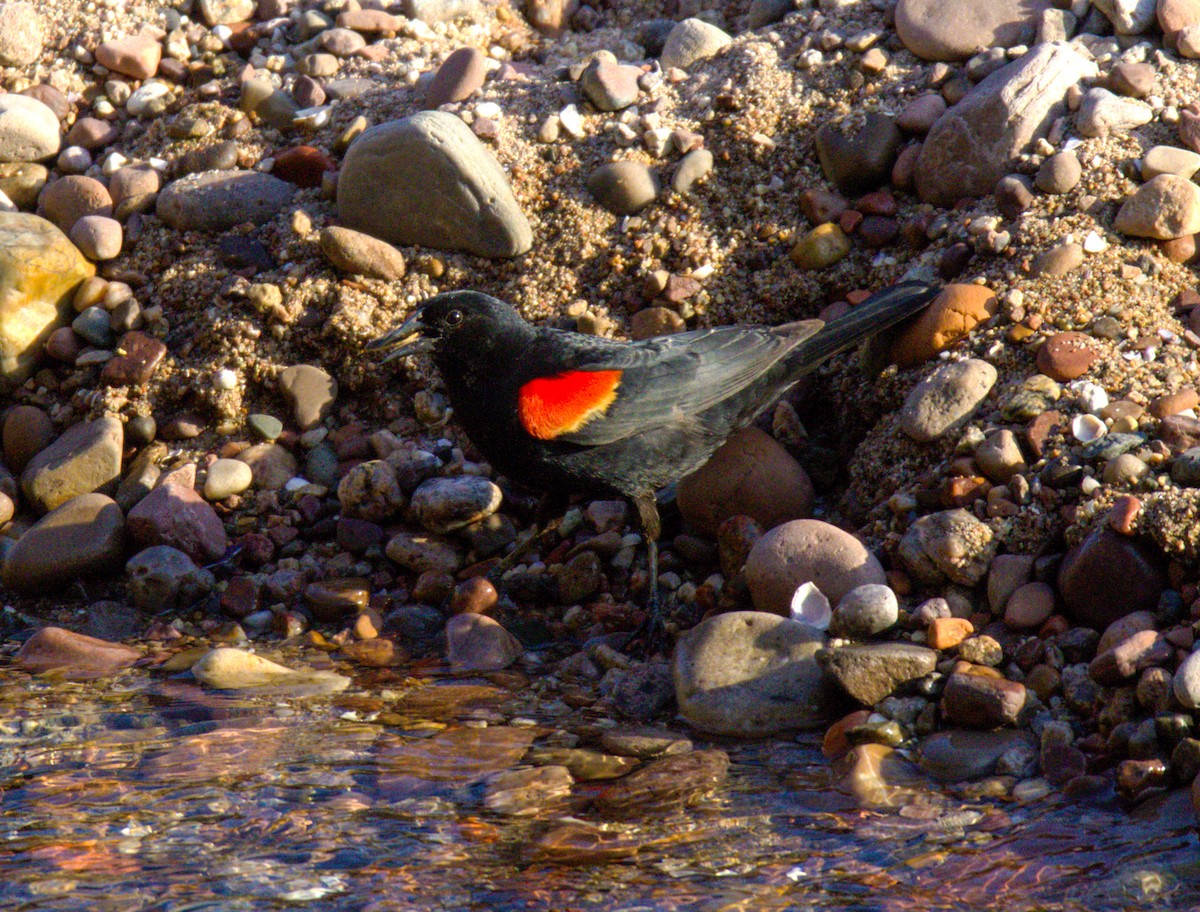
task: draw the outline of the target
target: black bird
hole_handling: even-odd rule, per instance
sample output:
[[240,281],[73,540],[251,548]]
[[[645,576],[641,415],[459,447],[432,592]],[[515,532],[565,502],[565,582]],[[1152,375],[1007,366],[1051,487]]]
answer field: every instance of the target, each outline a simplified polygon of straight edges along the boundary
[[486,294],[467,290],[440,294],[426,301],[403,324],[371,342],[367,348],[386,351],[386,360],[429,351],[445,383],[453,411],[472,442],[497,470],[522,485],[547,494],[611,492],[629,499],[636,509],[650,551],[651,615],[657,614],[657,539],[661,530],[654,492],[699,468],[730,435],[748,424],[802,377],[830,357],[921,310],[938,290],[915,281],[884,289],[830,324],[811,319],[772,327],[736,325],[694,331],[631,343],[532,325],[507,304]]

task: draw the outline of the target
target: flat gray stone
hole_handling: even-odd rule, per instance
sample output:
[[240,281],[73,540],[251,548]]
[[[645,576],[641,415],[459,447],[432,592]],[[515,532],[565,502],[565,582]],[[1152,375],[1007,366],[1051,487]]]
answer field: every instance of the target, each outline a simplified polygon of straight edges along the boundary
[[923,677],[933,671],[937,663],[938,653],[925,647],[902,643],[880,643],[827,648],[817,652],[815,657],[822,670],[850,696],[867,706],[872,706],[892,694],[903,683]]
[[48,158],[58,153],[61,143],[59,121],[50,107],[38,100],[24,95],[10,93],[0,96],[0,162],[33,162]]
[[932,442],[966,421],[985,399],[998,378],[996,367],[977,358],[943,365],[915,386],[906,398],[900,413],[900,427],[903,432],[918,442]]
[[349,147],[338,179],[338,214],[347,226],[398,245],[414,244],[445,250],[461,250],[491,258],[515,257],[528,251],[533,243],[532,229],[512,193],[506,175],[486,147],[458,117],[439,111],[424,111],[403,119],[384,123],[368,129]]
[[922,146],[915,172],[916,187],[921,200],[941,206],[952,206],[961,198],[982,196],[991,192],[1001,178],[1015,169],[1015,158],[1031,149],[1033,143],[1046,135],[1055,119],[1066,112],[1065,96],[1070,87],[1099,72],[1095,63],[1076,52],[1070,44],[1040,44],[1024,56],[985,78],[935,123]]
[[678,638],[672,668],[680,715],[696,728],[715,735],[758,736],[791,729],[819,727],[831,721],[832,697],[813,655],[823,646],[824,637],[815,627],[763,612],[729,612],[707,619]]
[[1050,0],[992,0],[988,2],[959,2],[947,3],[942,0],[900,0],[896,7],[895,18],[896,31],[904,45],[916,56],[928,61],[951,61],[964,60],[972,56],[981,48],[1004,47],[1033,44],[1042,12],[1055,6]]
[[294,185],[271,175],[256,171],[210,171],[187,175],[169,184],[158,194],[155,212],[165,223],[176,229],[212,232],[223,231],[246,222],[261,225],[273,219],[291,201],[296,190]]
[[124,555],[125,517],[111,497],[96,493],[86,493],[67,501],[50,512],[24,533],[9,552],[4,562],[2,578],[5,587],[24,594],[38,594],[61,588],[77,579],[115,572],[120,569]]
[[21,476],[21,487],[27,501],[38,513],[45,513],[82,494],[94,492],[114,492],[119,481],[124,434],[121,421],[110,415],[95,420],[81,422],[69,428],[55,441],[30,460]]
[[1036,738],[1028,731],[981,731],[950,729],[930,735],[921,741],[919,762],[922,769],[939,781],[950,782],[974,779],[994,774],[1001,757],[1015,750],[1026,752],[1037,750]]

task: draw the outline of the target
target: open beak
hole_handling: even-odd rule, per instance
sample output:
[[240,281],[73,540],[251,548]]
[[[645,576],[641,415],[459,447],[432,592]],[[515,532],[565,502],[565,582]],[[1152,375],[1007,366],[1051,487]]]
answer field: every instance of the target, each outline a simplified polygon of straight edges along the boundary
[[370,342],[366,346],[368,350],[386,352],[381,363],[430,351],[433,347],[433,340],[423,336],[421,322],[422,312],[419,308],[404,323]]

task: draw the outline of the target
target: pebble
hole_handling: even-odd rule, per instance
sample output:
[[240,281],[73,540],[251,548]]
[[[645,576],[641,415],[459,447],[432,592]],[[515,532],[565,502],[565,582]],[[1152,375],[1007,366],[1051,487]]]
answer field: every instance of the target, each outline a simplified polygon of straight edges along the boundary
[[25,532],[10,549],[4,562],[2,578],[5,587],[24,594],[40,594],[62,588],[78,579],[89,580],[118,571],[122,565],[125,536],[125,518],[121,510],[110,497],[97,493],[83,493],[59,504]]
[[1077,186],[1082,176],[1082,167],[1076,155],[1072,152],[1060,152],[1051,156],[1040,166],[1035,179],[1035,185],[1046,194],[1061,194],[1069,192]]
[[659,61],[663,70],[674,68],[687,70],[696,63],[707,59],[717,54],[732,42],[731,36],[713,24],[697,18],[689,18],[677,23],[667,36]]
[[446,625],[447,659],[452,669],[459,672],[470,671],[479,672],[498,671],[507,668],[523,655],[524,649],[520,642],[496,620],[481,614],[462,613],[451,616]]
[[121,224],[114,219],[101,215],[87,215],[78,219],[69,231],[69,237],[83,255],[94,261],[112,260],[120,254],[123,242],[123,230]]
[[142,658],[141,651],[121,644],[109,642],[49,625],[39,629],[25,641],[13,657],[14,666],[33,674],[55,672],[56,676],[77,680],[111,676],[121,670],[129,667]]
[[162,45],[146,30],[134,35],[100,43],[95,50],[96,61],[111,70],[136,80],[145,80],[154,75],[158,68],[162,55]]
[[377,523],[383,523],[397,515],[407,502],[395,472],[387,462],[380,460],[370,460],[354,466],[343,476],[337,487],[337,496],[344,514]]
[[1075,51],[1070,44],[1042,44],[980,82],[931,128],[918,158],[915,177],[917,193],[923,201],[946,207],[953,206],[960,198],[979,197],[991,192],[997,182],[1012,170],[1012,162],[1039,138],[1043,138],[1051,123],[1065,112],[1065,98],[1068,90],[1085,78],[1097,75],[1096,64]]
[[1177,668],[1172,679],[1172,690],[1176,699],[1184,708],[1192,710],[1200,708],[1200,650],[1191,653]]
[[1070,331],[1052,334],[1037,351],[1037,366],[1042,373],[1059,382],[1063,382],[1076,379],[1086,373],[1099,356],[1089,337],[1083,333]]
[[538,767],[510,770],[494,774],[487,781],[482,803],[492,813],[508,817],[534,817],[555,811],[562,812],[566,810],[574,782],[571,772],[566,767],[555,765],[546,765]]
[[215,460],[208,468],[203,491],[204,496],[207,500],[215,502],[221,501],[233,495],[242,493],[250,487],[253,481],[253,473],[249,465],[242,461],[235,459],[223,458]]
[[1007,725],[1015,725],[1026,702],[1026,688],[1022,684],[1001,678],[965,673],[956,673],[949,676],[942,698],[941,706],[944,716],[951,724],[974,728],[992,729]]
[[848,256],[852,247],[850,239],[837,224],[832,222],[820,225],[800,236],[789,252],[790,259],[800,268],[806,270],[818,270],[828,268]]
[[898,620],[898,603],[895,593],[887,585],[867,584],[855,588],[842,597],[833,612],[829,627],[831,635],[853,639],[866,639],[884,632],[894,626]]
[[140,551],[126,562],[125,570],[130,596],[136,606],[141,610],[152,613],[189,607],[211,591],[216,584],[212,573],[197,566],[194,561],[180,550],[166,545],[155,545]]
[[297,427],[304,432],[318,425],[333,407],[338,391],[337,380],[321,368],[311,365],[303,364],[289,367],[281,372],[278,378],[279,387],[291,406]]
[[178,161],[177,173],[181,176],[216,171],[231,171],[237,168],[239,146],[235,140],[226,140],[212,145],[188,151]]
[[115,356],[106,362],[101,372],[100,381],[109,386],[142,386],[150,381],[167,353],[167,346],[162,340],[139,331],[134,330],[123,334],[118,341]]
[[723,444],[703,467],[679,482],[676,497],[680,511],[687,522],[698,531],[714,537],[720,525],[731,516],[742,515],[751,517],[765,530],[790,520],[811,516],[815,494],[812,483],[799,463],[772,436],[752,426],[739,431]]
[[1113,687],[1119,686],[1148,668],[1168,665],[1175,656],[1175,647],[1157,631],[1153,629],[1138,631],[1106,651],[1099,652],[1088,666],[1089,673],[1094,681],[1102,686]]
[[755,606],[760,611],[788,617],[794,592],[803,583],[812,582],[833,602],[838,602],[852,589],[865,584],[887,584],[886,576],[877,558],[855,537],[833,525],[818,520],[800,519],[785,523],[767,532],[752,547],[746,562],[745,575]]
[[212,232],[223,231],[246,222],[260,225],[270,221],[291,202],[295,189],[294,185],[268,174],[255,171],[208,171],[185,176],[168,184],[157,196],[156,213],[166,224],[177,229]]
[[1030,275],[1037,276],[1061,277],[1073,271],[1082,265],[1084,261],[1084,251],[1082,246],[1076,243],[1071,242],[1057,245],[1045,251],[1036,257],[1030,268]]
[[603,207],[616,215],[634,215],[656,199],[660,191],[660,184],[656,171],[643,163],[635,161],[618,161],[604,164],[592,172],[586,180],[586,186],[590,194]]
[[168,483],[156,487],[133,507],[127,518],[127,528],[132,539],[141,547],[163,544],[175,547],[197,562],[206,563],[215,560],[223,555],[229,543],[223,524],[211,506],[194,490],[180,485]]
[[951,347],[964,338],[977,326],[990,320],[999,311],[999,302],[991,290],[983,286],[953,283],[945,286],[913,322],[897,336],[891,346],[890,358],[901,368],[910,367],[923,363]]
[[277,440],[283,432],[284,428],[281,420],[271,415],[255,413],[248,416],[247,425],[252,434],[261,441],[271,442]]
[[8,67],[18,67],[33,63],[42,53],[45,40],[46,26],[35,4],[26,2],[0,2],[0,65]]
[[370,597],[370,585],[367,580],[355,577],[319,580],[308,584],[303,591],[304,602],[316,620],[329,623],[343,622],[346,618],[355,616],[367,608]]
[[1200,232],[1200,188],[1189,179],[1167,172],[1151,178],[1123,202],[1113,222],[1114,229],[1129,236],[1169,240]]
[[49,182],[39,196],[38,205],[46,217],[63,231],[69,233],[78,220],[88,215],[110,216],[112,212],[112,199],[104,184],[92,177],[77,175],[69,175]]
[[1194,0],[1159,0],[1156,11],[1158,22],[1164,34],[1164,43],[1169,47],[1173,47],[1179,31],[1188,26],[1200,23],[1200,10]]
[[950,61],[965,60],[977,53],[979,48],[1008,47],[1033,44],[1040,15],[1054,5],[1048,0],[1001,0],[990,3],[963,3],[947,6],[934,0],[900,0],[896,7],[895,20],[896,31],[906,48],[919,58],[930,61]]
[[420,533],[399,532],[390,539],[385,547],[385,553],[388,559],[415,574],[454,574],[466,563],[463,549],[457,544],[451,541]]
[[585,68],[580,78],[580,85],[584,93],[598,110],[611,112],[623,110],[636,102],[639,95],[638,80],[641,74],[640,68],[597,58]]
[[111,493],[119,482],[124,434],[122,423],[115,417],[105,416],[94,420],[80,422],[68,428],[58,439],[31,458],[21,475],[21,488],[27,503],[39,513],[46,513],[80,495],[98,491]]
[[896,555],[903,567],[916,580],[931,586],[947,581],[973,587],[985,577],[998,545],[991,528],[962,508],[924,515],[911,525],[901,538]]
[[908,103],[898,116],[896,123],[903,130],[923,137],[928,132],[947,109],[948,105],[942,95],[931,92],[919,96]]
[[[462,250],[486,257],[516,257],[532,247],[532,229],[512,194],[506,176],[488,150],[458,117],[438,111],[427,111],[372,127],[353,142],[344,159],[338,180],[337,199],[339,216],[345,225],[398,245],[417,244],[442,250]],[[463,212],[474,214],[464,219]]]
[[254,486],[262,490],[278,490],[282,488],[298,474],[298,464],[296,458],[289,450],[279,444],[263,442],[250,447],[238,454],[235,458],[245,463],[251,468]]
[[672,190],[681,195],[686,195],[697,182],[705,177],[712,171],[714,163],[714,156],[709,150],[700,148],[690,151],[681,159],[672,176],[671,181]]
[[1088,90],[1085,94],[1076,119],[1076,127],[1082,135],[1090,137],[1104,137],[1114,133],[1124,133],[1150,122],[1153,118],[1153,110],[1149,104],[1139,99],[1121,96],[1099,87],[1095,87]]
[[16,405],[9,409],[4,417],[3,432],[3,447],[4,463],[8,469],[19,474],[34,456],[52,442],[55,436],[54,425],[48,414],[41,408],[29,405]]
[[959,646],[974,633],[974,628],[970,621],[964,618],[948,617],[936,617],[930,621],[926,630],[926,644],[931,648],[939,650],[948,650]]
[[825,724],[831,719],[832,703],[813,655],[823,646],[823,637],[811,626],[771,614],[737,611],[710,617],[682,635],[676,643],[672,671],[680,714],[690,725],[710,735],[759,736],[796,728],[809,728]]
[[888,182],[902,141],[902,135],[893,116],[874,111],[859,120],[826,123],[816,131],[815,138],[817,155],[825,176],[841,193],[857,196],[879,188]]
[[403,254],[392,245],[364,233],[340,226],[327,226],[320,231],[320,249],[334,266],[343,272],[388,281],[398,281],[405,275],[406,266]]
[[411,505],[422,525],[431,532],[444,533],[459,529],[481,520],[495,512],[499,508],[502,497],[500,488],[486,478],[464,475],[459,476],[431,478],[421,483],[413,493]]
[[[1049,584],[1034,581],[1026,583],[1016,588],[1004,602],[1003,616],[1005,625],[1015,630],[1027,630],[1039,628],[1053,614],[1055,606],[1055,592]],[[989,576],[989,593],[993,584]]]
[[1101,524],[1097,526],[1077,545],[1067,552],[1058,574],[1057,587],[1065,610],[1077,623],[1099,629],[1126,615],[1139,611],[1153,610],[1167,584],[1158,557],[1144,545]]
[[312,671],[291,669],[244,650],[224,647],[212,650],[199,659],[191,668],[192,676],[208,687],[227,690],[246,690],[280,696],[317,696],[341,692],[349,686],[350,678],[328,671]]
[[610,786],[595,799],[595,808],[605,817],[616,820],[626,820],[642,818],[660,818],[678,813],[687,806],[699,803],[726,780],[730,763],[729,757],[723,750],[707,749],[666,756],[656,759]]
[[978,359],[969,359],[964,361],[945,364],[915,386],[906,398],[900,412],[900,427],[903,432],[918,442],[933,442],[969,420],[985,399],[997,380],[998,374],[993,365]]
[[910,644],[896,642],[853,645],[821,649],[815,654],[818,665],[848,696],[867,706],[873,706],[894,693],[902,685],[930,674],[935,668],[939,656],[934,650]]
[[308,145],[298,145],[281,151],[274,156],[274,163],[271,169],[271,174],[301,188],[317,188],[322,186],[326,175],[336,171],[337,165],[330,157],[320,150]]

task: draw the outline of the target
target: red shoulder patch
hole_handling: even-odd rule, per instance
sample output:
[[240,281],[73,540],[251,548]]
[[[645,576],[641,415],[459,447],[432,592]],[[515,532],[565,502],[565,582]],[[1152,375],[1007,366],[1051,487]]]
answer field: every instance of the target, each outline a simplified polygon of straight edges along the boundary
[[523,385],[518,392],[518,410],[521,424],[530,435],[538,439],[549,440],[577,430],[598,415],[602,415],[616,398],[616,391],[621,381],[622,372],[618,370],[586,371],[577,370],[530,381]]

